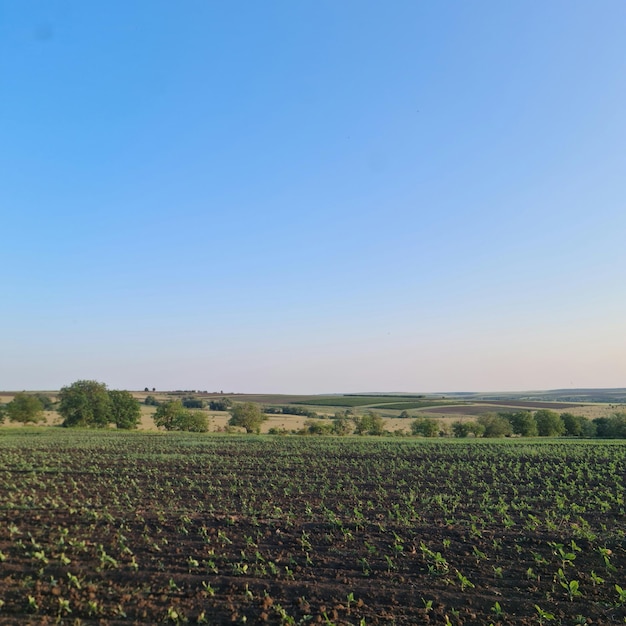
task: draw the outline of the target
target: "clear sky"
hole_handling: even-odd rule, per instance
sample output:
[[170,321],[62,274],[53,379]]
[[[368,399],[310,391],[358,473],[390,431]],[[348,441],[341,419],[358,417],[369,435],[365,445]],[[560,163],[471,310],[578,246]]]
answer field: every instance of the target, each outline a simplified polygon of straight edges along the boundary
[[469,391],[626,386],[626,1],[390,0],[179,0],[0,0],[0,389],[53,389],[88,377],[117,388],[200,389],[244,392]]

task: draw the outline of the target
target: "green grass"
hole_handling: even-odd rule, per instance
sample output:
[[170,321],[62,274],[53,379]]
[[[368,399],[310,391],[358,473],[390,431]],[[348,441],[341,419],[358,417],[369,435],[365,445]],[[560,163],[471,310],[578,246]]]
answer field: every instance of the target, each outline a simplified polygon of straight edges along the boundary
[[[326,406],[349,407],[372,406],[377,406],[383,403],[398,403],[398,396],[328,396],[312,397],[306,400],[300,400],[292,404],[304,404],[310,406]],[[435,402],[435,405],[448,404],[449,402],[444,400]],[[426,400],[423,402],[432,402]],[[425,405],[430,407],[430,404]],[[415,402],[422,402],[417,400]],[[385,408],[389,408],[387,405]]]

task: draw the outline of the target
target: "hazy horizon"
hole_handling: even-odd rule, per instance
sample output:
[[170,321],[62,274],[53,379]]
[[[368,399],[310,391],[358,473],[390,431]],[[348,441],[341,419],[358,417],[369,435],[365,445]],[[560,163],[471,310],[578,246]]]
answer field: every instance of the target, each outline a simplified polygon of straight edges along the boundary
[[626,2],[558,0],[549,3],[507,2],[322,1],[221,2],[144,0],[128,3],[24,0],[18,3],[0,1],[0,225],[0,389],[57,389],[78,379],[97,379],[114,388],[220,389],[250,393],[347,393],[351,389],[418,389],[427,394],[453,389],[518,391],[626,387],[626,245],[626,37]]

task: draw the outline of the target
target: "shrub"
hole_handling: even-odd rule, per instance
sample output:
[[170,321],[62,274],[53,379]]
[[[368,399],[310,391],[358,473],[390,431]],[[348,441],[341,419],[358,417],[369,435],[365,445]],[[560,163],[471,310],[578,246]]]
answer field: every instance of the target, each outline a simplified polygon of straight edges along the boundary
[[320,435],[328,435],[332,433],[333,425],[327,422],[325,423],[318,420],[306,420],[304,424],[304,428],[303,430],[305,434]]
[[352,433],[354,429],[354,424],[352,420],[342,415],[332,418],[332,434],[342,436],[348,435]]
[[232,401],[228,398],[223,398],[219,400],[213,400],[209,402],[209,409],[213,411],[228,411],[233,405]]
[[355,433],[361,435],[375,435],[379,436],[385,433],[383,417],[374,412],[370,411],[361,416],[354,417],[353,420],[355,424]]
[[187,397],[182,399],[182,403],[185,408],[194,409],[202,409],[205,405],[204,401],[201,398]]

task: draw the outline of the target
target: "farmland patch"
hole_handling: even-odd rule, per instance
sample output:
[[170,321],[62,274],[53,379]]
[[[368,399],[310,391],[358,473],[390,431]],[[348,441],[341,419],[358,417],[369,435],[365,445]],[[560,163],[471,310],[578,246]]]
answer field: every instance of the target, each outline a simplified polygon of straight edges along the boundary
[[2,593],[0,623],[136,623],[263,623],[402,624],[431,623],[476,624],[537,624],[542,611],[567,624],[578,614],[598,625],[623,622],[625,598],[619,595],[626,573],[626,513],[624,509],[626,445],[622,443],[442,441],[210,436],[181,434],[5,429],[0,440],[0,575]]

